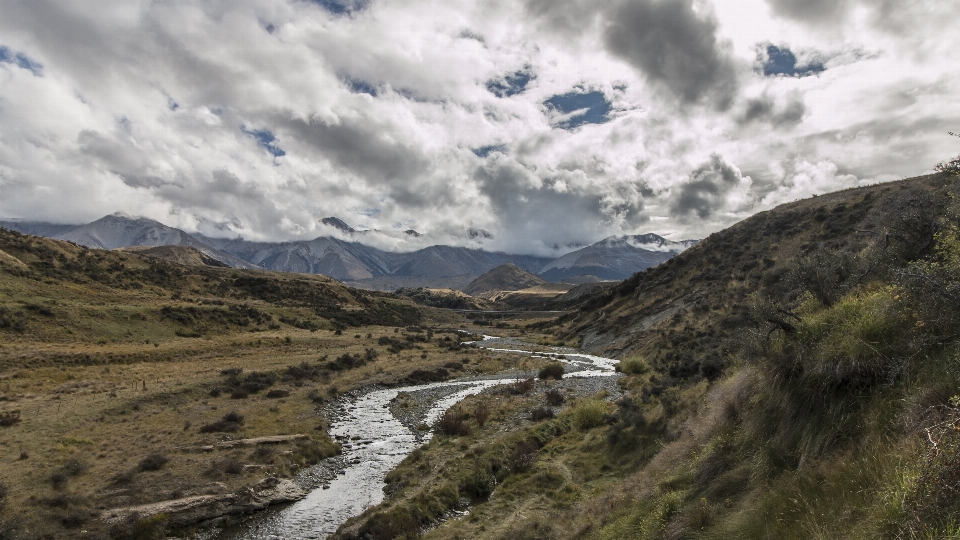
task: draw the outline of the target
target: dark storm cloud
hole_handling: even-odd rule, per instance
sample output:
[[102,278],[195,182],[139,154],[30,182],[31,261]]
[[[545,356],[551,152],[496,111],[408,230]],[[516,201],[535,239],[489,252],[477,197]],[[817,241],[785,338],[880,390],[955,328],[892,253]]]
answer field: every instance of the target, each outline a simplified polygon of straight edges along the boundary
[[335,164],[349,170],[359,177],[375,183],[392,183],[412,180],[429,169],[430,163],[415,144],[405,142],[393,132],[392,128],[381,124],[372,119],[342,119],[338,122],[326,122],[316,118],[308,121],[297,119],[286,120],[285,125],[299,144],[305,144]]
[[608,51],[626,60],[646,75],[649,80],[662,85],[684,103],[711,102],[720,110],[728,108],[735,98],[738,88],[737,66],[728,46],[718,38],[718,22],[712,14],[695,10],[693,0],[636,0],[623,2],[610,12],[604,37]]
[[792,127],[800,123],[806,113],[806,106],[799,95],[792,95],[783,106],[778,106],[774,98],[766,93],[758,97],[747,99],[745,103],[745,110],[738,116],[737,121],[741,126],[755,122],[762,122],[778,128]]
[[708,219],[716,212],[727,206],[727,194],[733,190],[741,183],[742,178],[741,172],[728,163],[719,154],[713,154],[709,160],[697,168],[691,175],[690,180],[679,187],[671,205],[671,213],[680,219],[689,218],[692,214],[701,219]]
[[590,29],[601,14],[606,2],[595,0],[526,0],[525,9],[531,15],[545,21],[549,27],[567,36],[576,36]]
[[774,14],[780,16],[806,22],[826,23],[837,22],[847,13],[851,2],[847,0],[767,0]]

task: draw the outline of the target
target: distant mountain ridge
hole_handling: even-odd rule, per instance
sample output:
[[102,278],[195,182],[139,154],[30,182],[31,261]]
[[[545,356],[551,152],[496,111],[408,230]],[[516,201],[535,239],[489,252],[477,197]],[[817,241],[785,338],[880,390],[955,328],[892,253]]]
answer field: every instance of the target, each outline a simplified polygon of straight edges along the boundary
[[671,241],[651,233],[642,235],[612,236],[594,244],[559,257],[542,268],[538,273],[542,278],[554,282],[573,281],[584,283],[583,276],[593,276],[601,280],[622,280],[636,273],[657,265],[669,259],[695,244],[697,240]]
[[[680,252],[696,241],[672,242],[654,234],[611,237],[558,258],[491,252],[478,249],[437,245],[406,253],[389,252],[357,242],[322,236],[308,241],[276,242],[254,242],[241,239],[214,238],[186,232],[146,218],[136,218],[117,213],[83,225],[66,225],[20,220],[0,221],[0,226],[23,233],[49,237],[99,249],[115,249],[128,247],[178,245],[192,247],[208,257],[235,268],[260,268],[277,271],[326,275],[338,280],[363,286],[363,282],[403,283],[409,281],[419,287],[433,280],[446,282],[455,277],[465,283],[501,265],[512,264],[547,281],[580,283],[603,280],[619,280],[664,261]],[[323,220],[324,224],[335,228],[355,239],[363,235],[338,218],[330,217]]]

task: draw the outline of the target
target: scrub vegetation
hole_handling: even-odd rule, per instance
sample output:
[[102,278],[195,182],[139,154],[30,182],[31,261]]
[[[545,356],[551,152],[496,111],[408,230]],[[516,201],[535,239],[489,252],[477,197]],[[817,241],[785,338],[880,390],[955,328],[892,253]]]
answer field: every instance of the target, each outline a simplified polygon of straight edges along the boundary
[[[587,299],[580,310],[542,328],[557,343],[579,338],[588,351],[621,358],[623,397],[612,404],[599,397],[575,399],[560,406],[556,418],[509,427],[496,412],[483,429],[473,426],[468,434],[439,436],[391,473],[391,490],[384,504],[341,531],[341,538],[502,538],[689,539],[734,538],[954,538],[960,531],[960,183],[946,173],[815,197],[762,213],[713,235],[672,260],[630,278],[607,292]],[[522,468],[510,465],[510,452],[528,440],[534,452]],[[497,403],[498,413],[535,398],[515,395],[513,403]]]

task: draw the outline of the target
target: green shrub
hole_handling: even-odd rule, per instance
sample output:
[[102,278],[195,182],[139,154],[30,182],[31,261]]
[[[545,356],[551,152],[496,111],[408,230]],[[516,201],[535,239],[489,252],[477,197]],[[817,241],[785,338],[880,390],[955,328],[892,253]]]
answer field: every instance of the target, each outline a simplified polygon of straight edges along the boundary
[[579,429],[586,430],[602,425],[604,422],[604,417],[607,407],[604,401],[596,399],[584,399],[577,402],[573,408],[574,425]]
[[620,372],[632,375],[640,375],[648,372],[650,368],[646,361],[642,357],[632,356],[634,357],[629,357],[623,360],[616,366],[616,370]]
[[559,362],[552,362],[539,369],[538,377],[542,380],[554,379],[555,380],[561,380],[565,371],[563,364]]

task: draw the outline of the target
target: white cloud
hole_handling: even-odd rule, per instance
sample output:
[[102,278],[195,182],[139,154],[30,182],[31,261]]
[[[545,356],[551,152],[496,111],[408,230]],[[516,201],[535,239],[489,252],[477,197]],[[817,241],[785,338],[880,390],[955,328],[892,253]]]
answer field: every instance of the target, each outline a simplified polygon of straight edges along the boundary
[[[335,16],[314,3],[298,0],[99,2],[96,11],[80,0],[0,0],[0,46],[44,66],[37,74],[0,55],[0,216],[84,222],[117,211],[143,215],[190,230],[270,241],[331,234],[318,220],[331,215],[376,230],[363,240],[397,251],[441,243],[539,253],[616,234],[670,233],[674,239],[702,236],[770,205],[836,189],[919,174],[958,151],[947,131],[960,131],[960,39],[944,21],[956,20],[960,6],[930,0],[899,4],[869,0],[839,1],[834,25],[801,16],[793,0],[687,0],[506,2],[493,0],[375,2],[349,16]],[[543,102],[554,95],[601,90],[612,106],[609,122],[564,131]],[[770,78],[751,72],[758,42],[787,47],[802,60],[821,59],[827,70],[816,76]],[[534,75],[520,94],[499,98],[485,88],[487,81],[523,70]],[[647,13],[704,40],[692,48],[642,25]],[[659,48],[676,60],[707,62],[697,69],[675,71],[682,61],[662,65],[646,50]],[[471,150],[489,146],[500,149],[481,159]],[[723,182],[723,170],[736,171],[735,181]],[[250,133],[274,136],[268,145]],[[377,94],[354,93],[350,84]],[[492,238],[469,232],[486,229]]]

